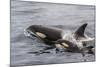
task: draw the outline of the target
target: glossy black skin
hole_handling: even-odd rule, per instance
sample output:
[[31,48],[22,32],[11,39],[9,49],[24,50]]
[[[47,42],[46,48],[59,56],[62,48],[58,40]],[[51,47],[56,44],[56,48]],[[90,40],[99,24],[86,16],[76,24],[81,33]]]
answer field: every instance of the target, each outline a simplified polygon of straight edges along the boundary
[[[47,44],[53,44],[54,42],[52,41],[57,41],[57,40],[62,38],[61,34],[62,32],[63,31],[51,28],[46,27],[39,25],[33,25],[31,26],[25,30],[29,30],[35,33],[35,32],[39,32],[45,34],[46,36],[46,38],[40,38]],[[31,35],[32,35],[32,34],[31,33]],[[33,34],[33,36],[34,36],[34,35]]]
[[51,41],[55,41],[59,39],[61,39],[62,35],[61,37],[61,30],[59,30],[51,28],[46,27],[39,25],[33,25],[28,28],[28,29],[35,33],[35,32],[39,32],[44,34],[48,37],[45,38]]
[[[45,27],[40,25],[33,25],[28,28],[26,29],[29,30],[35,33],[35,32],[39,32],[45,34],[46,36],[46,38],[41,38],[44,42],[45,43],[51,45],[49,44],[53,44],[55,46],[54,44],[58,44],[65,43],[69,45],[70,46],[66,49],[69,50],[73,51],[78,50],[78,47],[74,44],[73,43],[66,40],[60,39],[62,38],[61,33],[62,33],[61,30],[57,30],[52,28]],[[32,34],[31,33],[31,35],[32,35]]]
[[65,51],[70,52],[80,52],[80,50],[77,46],[77,45],[72,43],[72,42],[67,41],[67,40],[60,39],[56,41],[55,44],[61,44],[62,46],[62,43],[66,43],[69,47],[65,47]]
[[[64,40],[62,39],[61,33],[63,32],[61,30],[53,29],[53,28],[48,28],[48,27],[45,27],[41,25],[33,25],[27,28],[26,31],[31,31],[31,32],[36,33],[36,32],[39,32],[42,33],[46,35],[46,38],[41,38],[36,36],[35,37],[36,37],[42,40],[43,42],[46,43],[47,45],[50,45],[50,47],[46,47],[46,48],[44,48],[43,50],[40,50],[40,51],[48,50],[48,49],[53,49],[53,48],[56,48],[55,44],[60,44],[64,42],[65,43],[69,45],[69,47],[66,48],[65,51],[67,51],[67,52],[80,52],[80,53],[84,54],[84,51],[83,50],[81,50],[77,46],[76,44],[74,44],[72,42],[69,42],[70,41]],[[84,28],[83,31],[84,32],[84,30],[87,25],[87,24],[82,25],[83,28]],[[81,36],[79,33],[80,33],[80,32],[75,32],[76,34],[79,34]],[[57,48],[56,51],[60,51]],[[91,51],[91,49],[88,51],[92,53]],[[34,36],[33,34],[30,35]],[[78,37],[77,35],[76,37]],[[83,36],[83,37],[85,37]],[[79,29],[80,30],[80,29]],[[82,33],[82,32],[81,32]]]
[[[63,45],[60,43],[65,43],[69,45],[70,46],[66,49],[65,50],[65,51],[74,52],[79,52],[80,51],[78,47],[74,44],[68,41],[64,40],[63,40],[61,35],[62,31],[60,30],[55,29],[46,27],[39,25],[33,25],[29,27],[25,30],[30,31],[34,33],[38,32],[42,33],[46,35],[46,38],[41,38],[36,36],[36,37],[40,39],[45,43],[48,45],[50,45],[50,47],[47,47],[42,50],[46,50],[56,48],[55,44],[59,44]],[[59,51],[57,48],[56,51]],[[33,34],[30,35],[34,36]],[[65,48],[66,48],[66,47],[65,46]]]
[[77,41],[79,38],[85,38],[84,34],[85,30],[85,28],[86,28],[88,24],[86,23],[84,24],[78,28],[75,32],[75,37]]

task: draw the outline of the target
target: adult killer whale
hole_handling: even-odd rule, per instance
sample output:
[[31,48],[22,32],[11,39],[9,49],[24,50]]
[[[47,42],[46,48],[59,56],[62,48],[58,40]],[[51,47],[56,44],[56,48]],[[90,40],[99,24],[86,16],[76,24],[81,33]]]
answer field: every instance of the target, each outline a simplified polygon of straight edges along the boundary
[[[24,32],[25,36],[30,37],[31,38],[36,37],[40,40],[46,44],[51,46],[52,48],[56,48],[56,51],[63,50],[74,52],[82,52],[80,53],[84,54],[84,49],[89,51],[93,51],[91,52],[87,52],[89,53],[93,53],[95,52],[91,49],[94,49],[94,47],[88,46],[87,48],[86,43],[86,42],[94,40],[94,38],[89,37],[85,34],[84,34],[86,26],[89,24],[85,23],[83,24],[74,32],[66,32],[60,29],[56,29],[54,28],[48,27],[41,25],[32,25],[25,29]],[[47,48],[43,50],[49,49],[50,48]],[[90,47],[92,48],[89,48]]]

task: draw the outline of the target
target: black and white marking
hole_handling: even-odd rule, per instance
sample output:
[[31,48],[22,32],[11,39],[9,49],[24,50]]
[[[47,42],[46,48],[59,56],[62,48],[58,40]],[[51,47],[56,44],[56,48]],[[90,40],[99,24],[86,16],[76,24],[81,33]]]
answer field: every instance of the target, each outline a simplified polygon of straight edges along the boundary
[[[85,42],[91,41],[95,39],[93,38],[88,37],[86,34],[84,34],[85,29],[87,25],[87,23],[86,23],[84,24],[78,28],[75,32],[69,32],[69,33],[59,29],[51,28],[40,25],[34,25],[30,26],[26,29],[24,30],[24,34],[27,36],[33,38],[31,37],[36,37],[48,45],[53,46],[51,47],[58,49],[56,50],[63,49],[65,49],[63,50],[74,52],[74,51],[78,52],[76,51],[84,53],[83,52],[85,51],[82,51],[86,48],[83,46],[86,46],[86,43]],[[90,48],[92,49],[89,48],[90,51],[93,51],[91,50],[95,48]]]

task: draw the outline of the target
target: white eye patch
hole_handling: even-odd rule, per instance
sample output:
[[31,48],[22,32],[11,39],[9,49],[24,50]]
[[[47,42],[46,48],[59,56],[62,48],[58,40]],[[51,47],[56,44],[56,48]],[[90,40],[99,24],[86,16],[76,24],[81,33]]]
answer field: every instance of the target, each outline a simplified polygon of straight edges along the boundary
[[57,48],[62,48],[60,49],[65,48],[60,44],[55,44]]
[[65,43],[63,43],[61,44],[65,47],[69,47],[69,45]]
[[42,38],[46,38],[46,35],[42,33],[38,32],[36,32],[37,35]]

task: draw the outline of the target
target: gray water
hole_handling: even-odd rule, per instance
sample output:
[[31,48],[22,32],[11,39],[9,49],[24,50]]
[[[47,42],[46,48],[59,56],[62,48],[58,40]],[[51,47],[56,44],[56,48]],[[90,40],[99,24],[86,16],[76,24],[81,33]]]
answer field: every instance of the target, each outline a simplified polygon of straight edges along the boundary
[[[91,5],[80,5],[62,4],[46,3],[34,2],[28,2],[11,0],[11,66],[21,66],[26,65],[49,64],[63,63],[76,62],[83,62],[85,57],[86,61],[93,61],[95,60],[95,56],[94,55],[86,54],[87,55],[83,58],[81,54],[79,53],[70,53],[66,52],[64,53],[55,53],[55,49],[50,50],[49,49],[50,53],[46,53],[38,55],[28,53],[40,50],[44,48],[45,46],[45,44],[38,42],[38,41],[35,37],[34,40],[28,38],[24,36],[24,29],[31,25],[43,25],[54,26],[54,27],[62,29],[66,31],[75,31],[78,27],[84,23],[88,23],[88,25],[86,29],[86,34],[91,37],[95,37],[95,25],[94,27],[95,21],[95,6]],[[94,42],[91,42],[90,45],[93,44],[94,46]]]

